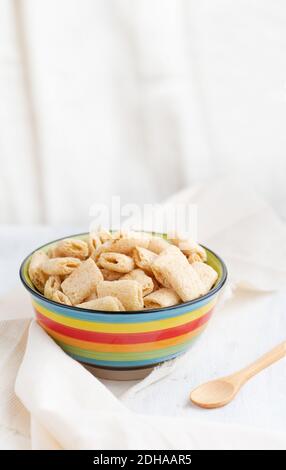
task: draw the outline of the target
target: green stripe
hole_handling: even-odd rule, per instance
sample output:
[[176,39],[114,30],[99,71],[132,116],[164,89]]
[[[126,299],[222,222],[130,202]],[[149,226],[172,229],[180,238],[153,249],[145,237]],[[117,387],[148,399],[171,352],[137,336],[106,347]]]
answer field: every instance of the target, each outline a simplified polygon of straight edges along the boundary
[[56,341],[59,346],[67,352],[78,356],[91,358],[101,360],[123,361],[128,360],[140,360],[154,358],[159,358],[173,354],[182,350],[189,345],[195,340],[197,335],[189,340],[174,346],[162,349],[149,351],[139,352],[123,352],[119,353],[105,352],[100,352],[92,351],[64,344],[58,341]]

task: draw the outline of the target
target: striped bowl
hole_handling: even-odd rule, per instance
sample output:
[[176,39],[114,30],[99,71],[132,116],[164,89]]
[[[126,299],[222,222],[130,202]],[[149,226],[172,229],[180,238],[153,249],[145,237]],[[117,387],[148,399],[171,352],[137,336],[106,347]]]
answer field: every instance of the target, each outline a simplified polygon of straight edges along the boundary
[[[213,267],[218,273],[218,279],[216,284],[209,293],[198,299],[175,306],[135,312],[107,312],[90,310],[63,305],[45,298],[42,294],[38,292],[29,279],[28,269],[32,253],[23,262],[20,269],[20,276],[25,288],[31,293],[31,298],[37,321],[42,327],[68,355],[82,363],[96,375],[103,378],[123,380],[136,379],[146,376],[154,366],[178,356],[183,353],[190,347],[207,325],[216,304],[219,293],[227,278],[227,271],[224,262],[211,250],[205,248],[207,252],[207,263]],[[56,240],[39,248],[46,251],[60,240]],[[69,237],[85,240],[89,234],[81,234]]]

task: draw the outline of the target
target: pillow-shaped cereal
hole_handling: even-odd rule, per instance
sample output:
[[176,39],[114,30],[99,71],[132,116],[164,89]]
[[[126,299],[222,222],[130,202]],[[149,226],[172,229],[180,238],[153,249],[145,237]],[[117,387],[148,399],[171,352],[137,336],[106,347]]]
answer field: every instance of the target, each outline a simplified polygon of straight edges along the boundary
[[97,292],[95,291],[93,292],[83,301],[87,302],[97,299]]
[[99,258],[98,261],[98,265],[102,267],[103,268],[121,273],[127,273],[133,270],[134,268],[134,262],[133,258],[130,257],[121,253],[116,253],[109,252],[105,253],[102,253]]
[[120,253],[128,255],[131,255],[134,248],[137,247],[141,246],[142,247],[147,248],[149,244],[149,238],[143,238],[145,237],[139,238],[121,238],[112,242],[109,248],[110,249],[105,251],[107,251]]
[[112,235],[109,231],[104,229],[100,229],[100,230],[90,232],[89,237],[88,243],[89,247],[89,253],[91,257],[95,260],[98,258],[101,252],[100,247],[103,245],[108,241],[112,241]]
[[170,246],[170,245],[167,240],[166,240],[161,237],[152,237],[149,242],[148,249],[153,252],[157,254],[159,254]]
[[71,300],[62,292],[58,290],[54,292],[51,300],[67,305],[71,306],[73,304],[69,301]]
[[201,262],[196,262],[192,264],[193,268],[199,276],[203,285],[204,285],[204,294],[206,294],[212,288],[216,281],[218,277],[218,275],[216,271],[210,266],[205,263]]
[[125,275],[120,279],[125,280],[134,280],[138,282],[142,287],[143,298],[144,297],[149,294],[153,291],[154,287],[153,279],[149,276],[142,270],[138,268]]
[[190,264],[192,264],[196,262],[201,262],[201,256],[197,253],[192,253],[188,256],[188,260]]
[[118,280],[122,277],[122,273],[114,271],[109,270],[107,269],[101,268],[101,271],[103,275],[104,280],[111,281]]
[[98,283],[104,279],[100,270],[92,259],[88,258],[87,260],[82,262],[63,282],[61,286],[63,291],[69,298],[74,305],[82,303],[88,296],[95,291]]
[[112,234],[107,230],[102,228],[98,231],[98,235],[102,243],[104,243],[109,240],[112,240]]
[[207,259],[207,254],[205,249],[193,240],[191,239],[172,238],[171,241],[174,245],[178,247],[186,256],[190,256],[190,255],[195,253],[200,257],[200,261],[206,261]]
[[163,286],[172,288],[184,302],[200,297],[205,291],[204,286],[198,274],[189,263],[187,259],[177,247],[173,246],[164,251],[157,257],[152,265],[153,272],[156,278]]
[[44,263],[49,259],[46,253],[40,250],[35,252],[34,252],[31,258],[31,259],[28,271],[29,276],[31,281],[38,290],[42,293],[44,292],[44,287],[46,282],[48,278],[48,275],[44,272],[43,267]]
[[88,245],[86,242],[79,239],[66,239],[58,242],[56,246],[54,247],[53,252],[53,257],[69,257],[78,258],[82,260],[86,259],[88,255]]
[[77,307],[95,310],[106,311],[123,311],[125,310],[118,298],[110,296],[105,296],[107,297],[102,297],[97,299],[85,302],[77,305]]
[[78,267],[81,263],[81,262],[78,258],[66,257],[62,258],[58,257],[57,258],[53,258],[49,259],[43,263],[43,267],[42,268],[45,273],[50,276],[54,275],[65,276],[71,274],[74,269]]
[[89,235],[88,241],[89,253],[90,256],[93,256],[93,254],[102,244],[102,242],[99,236],[98,232],[91,232]]
[[142,247],[135,247],[133,251],[133,257],[136,265],[143,270],[148,274],[153,274],[151,267],[151,265],[154,261],[157,256],[155,253],[149,250]]
[[105,252],[109,252],[111,248],[113,242],[109,240],[106,241],[106,242],[99,244],[98,245],[95,249],[91,251],[91,253],[90,257],[96,262],[97,262],[101,254]]
[[61,290],[61,280],[60,276],[50,276],[46,282],[45,284],[44,291],[44,296],[49,299],[52,299],[55,292]]
[[97,293],[99,298],[101,297],[110,296],[118,298],[126,310],[130,310],[130,311],[143,309],[144,306],[143,301],[142,288],[140,284],[136,281],[132,280],[119,280],[117,281],[104,281],[99,283],[97,287]]
[[161,288],[150,294],[144,298],[144,303],[145,307],[150,309],[155,308],[159,308],[172,306],[177,304],[180,303],[180,298],[173,289],[165,288]]

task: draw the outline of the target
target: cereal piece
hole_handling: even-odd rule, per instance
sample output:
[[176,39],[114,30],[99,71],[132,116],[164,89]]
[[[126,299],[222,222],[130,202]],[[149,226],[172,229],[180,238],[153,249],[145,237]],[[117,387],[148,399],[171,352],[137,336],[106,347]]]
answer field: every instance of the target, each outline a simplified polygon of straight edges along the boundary
[[180,299],[179,297],[173,289],[165,288],[160,288],[160,289],[150,294],[144,298],[144,304],[146,308],[159,308],[166,307],[178,304],[180,303]]
[[71,300],[62,292],[58,290],[54,292],[51,300],[56,301],[54,302],[59,302],[59,303],[71,306],[73,304],[69,301]]
[[88,245],[85,241],[78,239],[66,239],[58,242],[58,243],[54,248],[53,252],[53,256],[58,257],[69,257],[78,258],[82,260],[86,259],[88,255]]
[[120,279],[125,280],[134,280],[141,284],[142,288],[143,297],[149,294],[153,291],[154,287],[154,285],[153,281],[151,277],[146,275],[146,274],[143,270],[139,269],[136,269],[125,275]]
[[45,284],[44,291],[44,296],[49,299],[52,299],[55,292],[61,290],[61,278],[58,276],[50,276],[46,282]]
[[190,264],[197,262],[200,262],[201,260],[201,256],[197,253],[192,253],[188,256],[188,260]]
[[88,241],[89,255],[92,256],[97,249],[102,245],[102,242],[99,236],[98,232],[91,232],[89,235]]
[[170,246],[169,242],[161,237],[152,237],[150,240],[148,247],[149,250],[157,254],[159,254]]
[[87,302],[97,299],[97,295],[96,291],[93,292],[83,301]]
[[157,256],[155,253],[149,250],[142,247],[135,247],[133,251],[133,256],[135,263],[138,267],[142,269],[148,274],[153,274],[151,267],[151,265],[154,261]]
[[104,280],[111,281],[117,280],[121,278],[123,274],[115,271],[111,271],[107,269],[102,268],[99,270],[101,270]]
[[181,250],[186,256],[190,256],[190,255],[195,253],[199,255],[200,259],[200,261],[206,261],[207,259],[207,254],[205,249],[193,240],[191,239],[171,238],[171,242]]
[[47,255],[44,251],[37,251],[32,255],[29,267],[28,272],[30,279],[35,287],[42,293],[44,292],[44,287],[48,277],[46,273],[43,270],[43,264],[49,259]]
[[73,271],[71,275],[64,280],[61,286],[63,291],[69,298],[74,305],[81,303],[90,295],[95,291],[98,283],[104,279],[101,272],[92,259],[88,258],[87,260],[83,262]]
[[56,257],[55,250],[55,249],[56,248],[54,244],[52,247],[50,247],[47,253],[47,254],[49,258],[53,258]]
[[[153,277],[152,275],[153,287],[153,292],[154,292],[159,289],[161,288],[161,286],[158,282],[154,276]],[[153,275],[153,271],[152,274]]]
[[109,240],[112,240],[112,235],[108,230],[104,229],[100,229],[98,232],[98,235],[102,243],[104,243]]
[[134,262],[133,258],[130,257],[121,253],[114,253],[111,252],[107,253],[102,253],[99,258],[98,261],[99,266],[108,270],[115,271],[121,273],[127,273],[133,270],[134,268]]
[[112,241],[108,240],[105,242],[100,244],[92,251],[90,256],[96,263],[102,253],[111,251]]
[[149,242],[149,238],[140,237],[142,238],[136,237],[138,238],[121,238],[117,240],[114,240],[111,245],[109,250],[105,250],[107,251],[120,253],[128,255],[131,255],[134,248],[137,247],[141,247],[148,248]]
[[102,245],[98,247],[92,255],[92,257],[96,262],[102,252],[114,252],[128,255],[132,255],[132,250],[137,246],[142,246],[146,248],[148,246],[151,235],[134,232],[129,232],[119,231],[112,234],[112,239],[108,238]]
[[196,262],[192,264],[192,266],[199,276],[205,289],[204,294],[208,292],[212,288],[216,281],[218,277],[218,273],[210,266],[205,263],[201,262]]
[[89,301],[76,305],[77,307],[95,310],[106,311],[123,311],[125,310],[122,304],[118,298],[110,296],[104,296],[106,297],[102,297],[95,300]]
[[88,243],[91,251],[98,248],[107,241],[113,240],[112,239],[112,234],[107,230],[99,227],[95,231],[94,229],[90,231]]
[[46,274],[51,276],[54,275],[67,275],[71,274],[74,269],[78,267],[81,263],[81,261],[77,258],[69,257],[65,257],[61,258],[57,257],[58,258],[53,258],[49,259],[43,263],[43,270]]
[[97,289],[98,297],[113,296],[119,299],[123,305],[126,310],[141,310],[144,306],[143,301],[142,288],[140,284],[136,281],[132,280],[120,280],[116,281],[103,281],[98,284]]
[[[150,266],[152,273],[152,274],[160,285],[167,288],[171,288],[172,287],[166,276],[164,276],[162,272],[161,274],[158,268],[157,270],[155,266],[154,268],[154,264],[156,260],[160,255],[156,255],[155,259],[154,260],[150,265]],[[172,245],[169,245],[168,250],[164,250],[167,251],[168,251],[169,256],[171,256],[171,253],[174,252],[176,253],[174,254],[178,254],[176,250],[178,250],[177,248]],[[160,260],[162,257],[161,255]]]
[[190,264],[189,264],[187,259],[177,247],[173,246],[164,251],[157,257],[152,265],[153,272],[157,280],[165,287],[172,287],[175,291],[184,302],[200,297],[204,293],[205,289],[198,274]]

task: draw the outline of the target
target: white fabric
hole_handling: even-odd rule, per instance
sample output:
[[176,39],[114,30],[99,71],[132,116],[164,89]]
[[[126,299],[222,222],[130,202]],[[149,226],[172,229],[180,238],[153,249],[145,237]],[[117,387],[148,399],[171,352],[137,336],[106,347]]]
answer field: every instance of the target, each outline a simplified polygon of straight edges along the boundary
[[[240,428],[225,427],[221,425],[200,424],[183,418],[152,417],[135,414],[126,409],[102,384],[60,350],[35,322],[31,326],[29,340],[23,364],[20,369],[16,383],[16,392],[26,407],[32,412],[34,420],[44,424],[49,436],[54,436],[53,448],[57,442],[59,447],[67,449],[197,449],[206,447],[215,449],[254,448],[285,448],[285,436],[272,435],[264,431],[256,431]],[[51,441],[45,438],[44,428],[42,430],[40,448],[50,447]],[[39,351],[36,358],[35,351]]]
[[[106,381],[102,384],[77,363],[65,355],[55,343],[33,322],[30,327],[28,342],[25,348],[32,312],[27,295],[18,290],[0,303],[1,323],[0,388],[3,395],[1,399],[0,430],[1,446],[5,448],[26,448],[30,446],[35,449],[78,448],[108,449],[141,448],[195,449],[208,448],[286,448],[285,359],[260,374],[242,389],[233,403],[222,409],[207,411],[191,406],[188,400],[189,391],[200,383],[231,372],[247,364],[285,338],[286,319],[285,315],[286,291],[270,293],[282,288],[285,281],[285,250],[280,250],[272,269],[268,257],[263,257],[263,246],[268,254],[268,246],[286,246],[285,227],[271,210],[245,186],[236,186],[228,180],[213,185],[183,192],[173,199],[188,202],[195,196],[203,210],[202,235],[217,244],[230,267],[230,281],[234,292],[232,296],[226,290],[224,302],[217,306],[217,312],[199,341],[181,358],[156,369],[142,382],[124,384]],[[208,219],[204,214],[211,214],[216,202],[217,217]],[[15,275],[4,258],[5,274]],[[8,236],[0,245],[0,249],[7,252]],[[249,224],[252,217],[256,222],[249,235]],[[17,238],[10,229],[12,245]],[[250,205],[247,211],[241,194]],[[264,230],[269,225],[276,228],[271,231]],[[35,232],[33,237],[28,243],[35,243]],[[13,390],[16,379],[16,396]],[[238,228],[240,236],[234,237]],[[252,291],[242,290],[251,287]]]
[[0,222],[20,222],[76,223],[85,221],[90,205],[95,201],[109,202],[112,195],[119,194],[124,202],[158,202],[183,186],[207,178],[214,178],[223,173],[233,173],[242,179],[249,175],[252,183],[286,217],[285,169],[286,135],[284,130],[286,114],[286,57],[285,53],[286,13],[284,0],[242,0],[235,2],[224,0],[102,0],[20,0],[16,2],[0,0],[1,17],[0,38],[0,106]]

